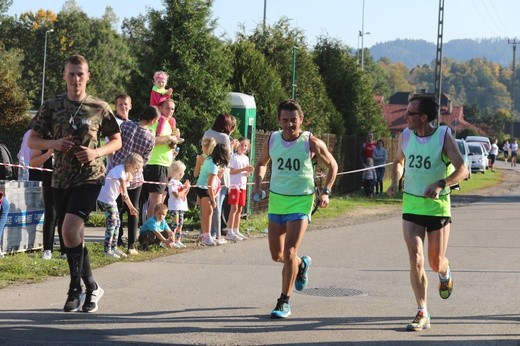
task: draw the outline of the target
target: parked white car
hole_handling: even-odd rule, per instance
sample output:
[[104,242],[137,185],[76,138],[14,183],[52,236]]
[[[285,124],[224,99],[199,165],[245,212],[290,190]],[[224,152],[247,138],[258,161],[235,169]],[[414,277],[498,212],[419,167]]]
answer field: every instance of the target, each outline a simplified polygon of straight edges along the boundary
[[491,142],[489,138],[488,137],[480,136],[467,136],[465,140],[465,141],[469,143],[472,142],[482,143],[487,151],[489,152],[491,149]]
[[471,160],[471,172],[479,172],[486,173],[486,168],[488,164],[487,162],[488,160],[483,147],[481,144],[468,142],[467,145],[468,145],[469,153],[468,155]]
[[457,145],[462,157],[463,157],[464,163],[468,171],[468,175],[465,180],[467,180],[471,178],[471,162],[472,162],[469,156],[468,157],[469,151],[469,149],[467,143],[462,139],[456,139]]

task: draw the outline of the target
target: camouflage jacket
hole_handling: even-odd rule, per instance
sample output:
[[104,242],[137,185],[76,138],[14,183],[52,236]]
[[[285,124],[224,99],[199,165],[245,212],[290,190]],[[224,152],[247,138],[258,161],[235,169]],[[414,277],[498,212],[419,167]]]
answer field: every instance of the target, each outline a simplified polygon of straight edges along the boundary
[[81,145],[93,149],[98,148],[101,135],[109,137],[120,132],[115,116],[107,103],[97,98],[88,95],[83,102],[69,100],[64,93],[54,97],[44,102],[31,123],[31,128],[39,133],[44,137],[55,139],[72,136],[77,146],[67,152],[55,152],[55,158],[53,170],[52,184],[53,188],[65,189],[85,184],[91,184],[104,185],[105,168],[101,157],[86,164],[82,164],[74,155]]

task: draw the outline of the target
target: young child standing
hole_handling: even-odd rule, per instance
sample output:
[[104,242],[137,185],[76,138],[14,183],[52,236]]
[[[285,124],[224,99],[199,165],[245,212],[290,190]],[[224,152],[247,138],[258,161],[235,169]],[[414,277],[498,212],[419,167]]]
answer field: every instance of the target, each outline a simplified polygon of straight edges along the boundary
[[155,244],[158,245],[163,245],[169,248],[173,247],[174,240],[174,236],[165,219],[168,211],[168,207],[165,203],[160,203],[155,206],[153,214],[141,227],[138,240],[143,250],[147,250],[149,245]]
[[239,231],[242,209],[246,205],[247,190],[247,178],[254,169],[249,163],[249,157],[246,155],[250,147],[250,143],[248,139],[244,138],[240,138],[236,147],[236,151],[232,156],[229,164],[230,170],[230,189],[228,193],[228,204],[231,205],[227,224],[228,228],[226,239],[234,241],[248,239]]
[[170,98],[174,90],[171,88],[166,89],[168,79],[168,75],[163,71],[155,71],[153,78],[154,85],[151,92],[150,97],[150,106],[158,106],[164,101]]
[[121,193],[124,202],[128,207],[130,214],[137,215],[138,211],[133,205],[128,195],[127,187],[132,179],[133,175],[141,170],[143,165],[143,159],[139,154],[131,153],[126,158],[123,164],[117,165],[109,171],[106,177],[104,186],[101,189],[97,200],[100,209],[104,211],[106,216],[106,229],[104,243],[104,254],[110,257],[117,258],[126,257],[125,253],[117,248],[117,244],[120,222],[119,213],[116,200]]
[[374,193],[374,184],[376,177],[376,173],[374,167],[373,169],[374,163],[372,158],[367,158],[366,160],[366,164],[364,165],[367,169],[363,171],[364,189],[365,194],[368,198],[372,198]]
[[173,231],[175,242],[173,246],[177,248],[183,248],[187,247],[181,242],[184,216],[184,212],[190,210],[188,209],[187,196],[191,185],[189,180],[186,180],[183,185],[180,181],[184,175],[186,168],[185,164],[180,161],[174,161],[170,167],[169,171],[169,175],[171,178],[168,185],[169,200],[168,201],[168,208],[172,221],[172,227],[170,227]]
[[195,189],[196,194],[200,198],[201,214],[201,236],[199,240],[202,245],[211,246],[218,245],[210,233],[212,216],[214,210],[217,206],[216,200],[216,196],[214,188],[218,179],[219,166],[224,167],[228,165],[229,151],[228,147],[225,144],[219,143],[215,147],[210,156],[205,159],[200,171]]
[[202,154],[197,155],[196,160],[196,164],[194,169],[193,176],[197,179],[200,173],[200,170],[206,158],[211,155],[212,152],[216,145],[216,142],[214,138],[210,137],[204,137],[201,142],[201,146]]

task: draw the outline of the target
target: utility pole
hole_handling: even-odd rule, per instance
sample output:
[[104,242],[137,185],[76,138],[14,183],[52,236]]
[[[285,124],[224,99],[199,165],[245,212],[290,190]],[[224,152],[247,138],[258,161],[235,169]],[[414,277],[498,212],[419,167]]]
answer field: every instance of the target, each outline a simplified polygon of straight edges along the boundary
[[265,34],[266,26],[266,12],[267,4],[267,0],[264,0],[264,4],[263,19],[263,34]]
[[370,34],[370,32],[365,32],[364,29],[364,16],[365,0],[363,0],[362,11],[362,24],[361,31],[359,31],[359,35],[361,38],[361,69],[363,72],[364,68],[364,37],[366,34]]
[[444,0],[439,0],[439,10],[438,27],[437,46],[436,55],[435,78],[435,93],[439,106],[437,117],[437,124],[440,124],[441,102],[441,91],[442,69],[442,58],[443,36],[443,29],[444,7]]
[[511,44],[513,48],[513,52],[512,73],[512,103],[511,108],[512,106],[511,112],[512,116],[511,127],[511,139],[514,138],[514,130],[516,117],[515,96],[515,71],[516,49],[516,45],[520,42],[516,42],[516,38],[512,40],[508,39],[508,44]]

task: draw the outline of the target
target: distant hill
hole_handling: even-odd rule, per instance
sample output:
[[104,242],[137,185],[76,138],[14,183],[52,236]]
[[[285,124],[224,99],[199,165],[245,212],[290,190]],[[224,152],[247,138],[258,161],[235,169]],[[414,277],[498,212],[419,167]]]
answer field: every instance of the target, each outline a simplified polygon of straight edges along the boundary
[[[483,57],[490,61],[498,63],[504,66],[509,66],[512,62],[512,45],[508,43],[507,39],[499,38],[477,40],[469,39],[460,39],[444,42],[443,47],[443,57],[449,57],[459,61],[467,61],[473,58]],[[436,54],[436,43],[428,42],[424,40],[400,39],[376,44],[369,49],[372,56],[376,61],[383,57],[387,57],[393,62],[401,61],[411,68],[418,65],[428,64],[429,65],[435,60]],[[520,50],[516,52],[520,55]]]

